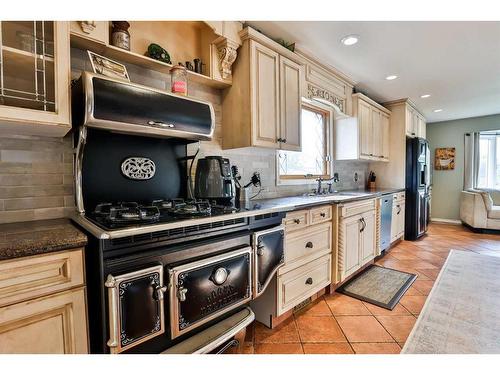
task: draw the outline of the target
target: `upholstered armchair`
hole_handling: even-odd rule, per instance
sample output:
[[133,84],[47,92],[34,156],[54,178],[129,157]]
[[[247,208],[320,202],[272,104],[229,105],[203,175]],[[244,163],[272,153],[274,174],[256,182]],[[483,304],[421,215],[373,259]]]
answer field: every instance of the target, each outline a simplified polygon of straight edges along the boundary
[[466,191],[462,191],[460,205],[460,217],[462,222],[476,229],[481,229],[500,230],[500,192],[483,190],[470,190]]

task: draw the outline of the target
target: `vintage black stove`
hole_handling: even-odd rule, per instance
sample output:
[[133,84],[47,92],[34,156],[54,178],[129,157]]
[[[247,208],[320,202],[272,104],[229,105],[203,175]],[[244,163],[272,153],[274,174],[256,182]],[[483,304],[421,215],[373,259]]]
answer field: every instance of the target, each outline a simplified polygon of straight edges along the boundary
[[208,201],[188,198],[188,166],[192,159],[187,154],[187,143],[210,138],[214,127],[213,110],[207,103],[176,97],[164,92],[84,72],[81,80],[73,87],[73,121],[77,146],[75,169],[77,208],[73,220],[90,234],[85,254],[90,349],[92,353],[138,353],[221,352],[241,340],[241,333],[255,317],[247,303],[262,293],[284,261],[282,213],[269,213],[252,216],[232,206],[221,206]]

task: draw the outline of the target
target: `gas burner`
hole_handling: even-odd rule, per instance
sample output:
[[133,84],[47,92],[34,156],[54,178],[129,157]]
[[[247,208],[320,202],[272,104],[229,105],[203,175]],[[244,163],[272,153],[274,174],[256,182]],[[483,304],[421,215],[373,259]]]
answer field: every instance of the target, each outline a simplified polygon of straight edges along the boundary
[[185,217],[207,216],[211,214],[211,207],[209,202],[204,200],[184,200],[180,198],[175,199],[161,199],[153,200],[151,203],[152,206],[158,207],[162,215],[182,216]]
[[158,208],[153,206],[141,206],[135,202],[120,202],[115,204],[107,203],[98,204],[94,210],[94,214],[105,221],[111,223],[120,223],[124,224],[131,223],[142,223],[140,222],[148,223],[157,221],[160,217],[160,212]]

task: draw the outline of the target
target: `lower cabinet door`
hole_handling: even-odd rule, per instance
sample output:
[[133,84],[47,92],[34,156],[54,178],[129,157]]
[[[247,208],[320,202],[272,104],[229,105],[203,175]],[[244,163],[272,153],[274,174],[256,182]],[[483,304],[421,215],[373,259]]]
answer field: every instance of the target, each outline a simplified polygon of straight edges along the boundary
[[398,237],[401,236],[403,236],[405,231],[405,204],[404,202],[400,204],[400,211],[398,221]]
[[374,259],[376,250],[376,232],[375,215],[375,211],[370,211],[363,214],[362,228],[361,235],[361,241],[360,254],[361,262],[360,266],[362,266],[373,259]]
[[278,316],[289,310],[313,295],[331,283],[331,255],[326,255],[278,277]]
[[339,252],[338,257],[339,271],[341,279],[342,280],[360,268],[360,234],[361,222],[359,214],[344,219],[341,218],[339,232]]
[[83,286],[82,288],[67,291],[4,307],[0,309],[0,353],[41,354],[60,354],[73,353],[84,354],[88,352],[87,339],[87,325],[85,299],[85,290]]

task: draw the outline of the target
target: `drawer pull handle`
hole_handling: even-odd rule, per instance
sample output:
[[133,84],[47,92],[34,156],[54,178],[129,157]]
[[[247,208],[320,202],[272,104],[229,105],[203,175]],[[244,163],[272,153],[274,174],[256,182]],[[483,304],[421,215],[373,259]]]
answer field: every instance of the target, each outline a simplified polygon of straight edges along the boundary
[[305,247],[308,248],[313,248],[313,243],[309,241],[309,242],[306,243]]
[[326,218],[326,213],[322,212],[321,214],[320,212],[320,216],[324,218],[325,216]]
[[300,224],[301,223],[300,219],[294,219],[294,223],[296,224]]
[[314,284],[313,283],[313,279],[310,277],[306,279],[305,284],[310,285]]

